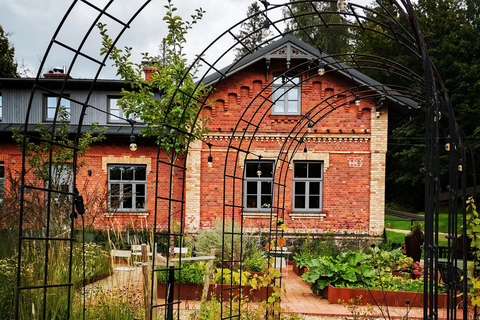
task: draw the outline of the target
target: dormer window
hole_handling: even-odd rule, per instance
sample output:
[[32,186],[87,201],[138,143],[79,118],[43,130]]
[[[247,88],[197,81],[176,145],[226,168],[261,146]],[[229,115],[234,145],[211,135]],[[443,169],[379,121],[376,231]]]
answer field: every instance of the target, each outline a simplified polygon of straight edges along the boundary
[[300,77],[296,76],[281,76],[274,80],[272,87],[273,96],[273,100],[274,104],[272,108],[272,115],[301,115],[301,92]]

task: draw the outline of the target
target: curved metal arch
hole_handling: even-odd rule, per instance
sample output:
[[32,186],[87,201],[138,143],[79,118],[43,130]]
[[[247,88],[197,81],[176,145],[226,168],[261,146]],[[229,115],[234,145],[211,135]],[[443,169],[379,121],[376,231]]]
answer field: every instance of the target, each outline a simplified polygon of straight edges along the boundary
[[[429,81],[425,84],[427,88],[426,98],[427,104],[431,100],[429,99],[432,95],[431,91],[435,91],[437,93],[442,92],[444,88],[443,89],[443,84],[441,84],[441,79],[439,79],[438,74],[435,74],[435,76],[430,77]],[[213,70],[218,71],[220,70],[216,67],[216,65],[220,60],[221,57],[225,56],[225,55],[227,51],[232,49],[237,45],[242,44],[242,41],[232,34],[233,26],[232,28],[225,32],[213,42],[208,46],[206,50],[204,50],[202,54],[206,52],[208,49],[212,47],[213,43],[220,39],[225,35],[232,35],[236,40],[236,44],[224,52],[220,58],[212,64],[208,64],[209,66],[209,71]],[[421,34],[419,34],[419,29],[418,24],[412,23],[413,27],[411,28],[416,32],[415,37],[417,41],[417,43],[420,42],[420,48],[419,48],[423,55],[422,58],[423,59],[425,68],[428,69],[432,67],[433,65],[426,55],[425,55],[422,47],[421,46]],[[280,8],[287,5],[276,5],[278,6],[273,6],[263,11],[267,17],[267,18],[272,24],[280,34],[279,36],[272,38],[274,39],[280,36],[282,33],[277,26],[277,23],[281,23],[284,19],[273,22],[269,19],[266,13],[274,9]],[[406,10],[411,17],[413,12],[411,3],[409,1],[401,0],[401,2],[403,6]],[[238,152],[243,152],[247,154],[253,154],[250,152],[250,148],[249,146],[244,149],[234,148],[231,149],[238,151],[236,156],[236,160],[234,161],[238,162]],[[444,105],[446,109],[446,114],[448,111],[448,114],[452,116],[448,119],[453,119],[453,115],[451,112],[452,109],[450,104],[449,103],[448,99],[445,99],[446,103],[442,105]],[[400,12],[406,20],[407,15],[403,9],[397,1],[396,3],[397,7],[399,8]],[[75,63],[76,57],[77,57],[82,54],[80,50],[79,49],[76,53],[75,58],[72,62],[70,66],[69,71],[71,70],[74,63]],[[398,35],[397,34],[390,25],[390,23],[393,23],[394,25],[398,23],[394,18],[389,21],[389,25],[394,35]],[[434,94],[434,104],[438,106],[439,102],[439,98],[437,94]],[[192,67],[195,63],[202,62],[200,61],[207,62],[200,56],[199,56],[192,65]],[[100,72],[100,70],[104,67],[102,66],[104,65],[100,64],[98,71],[94,79],[95,82]],[[202,107],[208,104],[206,99],[203,101],[198,101],[202,106]],[[356,13],[351,15],[358,21],[358,19],[362,17],[360,15],[359,17]],[[84,114],[85,108],[89,106],[88,105],[87,101],[83,106],[82,115]],[[47,52],[47,56],[50,50],[50,49],[53,44],[54,43],[59,44],[55,41],[52,41]],[[133,15],[131,20],[129,21],[131,22],[141,10],[139,10]],[[78,1],[75,1],[70,8],[68,12],[71,12],[74,6],[77,2]],[[357,7],[362,7],[351,3],[349,5],[350,8]],[[189,95],[188,93],[183,92],[179,89],[177,89],[177,92],[183,94]],[[115,43],[121,36],[123,32],[123,31],[116,37]],[[224,79],[226,73],[221,77],[219,78],[217,83],[223,79]],[[436,88],[440,83],[441,89],[430,89],[433,88],[431,87]],[[56,35],[58,34],[58,30],[60,30],[60,26],[59,28],[55,34],[53,39],[55,39]],[[182,170],[186,169],[185,168],[184,166],[180,166],[181,171]],[[107,4],[107,7],[114,1],[112,0]],[[405,31],[407,35],[408,33],[403,27],[399,28]],[[303,2],[311,2],[313,7],[313,1],[300,1]],[[142,9],[147,5],[150,1],[147,1]],[[87,1],[81,1],[82,3],[86,3],[90,5]],[[363,30],[368,29],[361,26],[358,26],[358,27],[362,27]],[[202,81],[207,73],[206,72],[205,74],[201,79]],[[62,26],[65,21],[65,19],[64,19],[61,24]],[[30,105],[31,104],[31,100],[33,96],[33,93],[29,104]],[[370,31],[377,32],[376,30],[368,30]],[[45,57],[42,63],[42,67],[45,60]],[[453,129],[453,133],[454,132],[458,131],[455,129]],[[369,19],[368,17],[364,17],[364,19]],[[28,121],[26,121],[26,126],[28,125]],[[238,123],[236,129],[240,127],[239,126]],[[124,28],[123,30],[127,27],[128,23]],[[419,97],[415,95],[415,99]],[[390,17],[392,18],[393,17],[390,13]],[[245,137],[246,131],[243,134]],[[72,196],[76,195],[73,192]],[[236,25],[235,26],[241,25],[240,24],[240,23]],[[302,124],[305,126],[306,122]],[[23,180],[22,182],[22,186],[24,184]],[[20,265],[20,258],[19,260],[19,267]],[[30,112],[30,107],[28,113],[29,114]],[[82,124],[83,123],[80,123],[80,128]],[[387,12],[388,14],[388,10],[384,10]],[[73,221],[72,223],[72,229],[73,227]],[[391,38],[394,39],[392,38],[397,39],[396,37]],[[244,20],[245,22],[248,18]],[[434,78],[433,83],[432,82],[432,78],[433,80]],[[192,98],[190,95],[190,100]],[[46,290],[47,286],[46,288],[45,286],[45,292]],[[80,132],[80,129],[77,131]],[[400,26],[402,25],[398,25],[396,26]],[[434,127],[434,131],[436,130]],[[177,130],[178,134],[179,130]],[[438,153],[438,149],[437,147],[437,151]],[[18,304],[18,300],[17,298],[17,302]],[[387,36],[388,38],[388,35],[384,35]],[[349,26],[352,27],[352,25]],[[414,50],[411,51],[414,52]],[[298,129],[301,130],[301,128]],[[230,148],[227,149],[230,150]],[[346,13],[341,13],[344,14]],[[335,62],[338,63],[340,62]],[[404,91],[407,92],[409,91]],[[28,115],[27,118],[28,120]],[[158,170],[157,173],[158,175]],[[182,198],[183,200],[183,195]]]

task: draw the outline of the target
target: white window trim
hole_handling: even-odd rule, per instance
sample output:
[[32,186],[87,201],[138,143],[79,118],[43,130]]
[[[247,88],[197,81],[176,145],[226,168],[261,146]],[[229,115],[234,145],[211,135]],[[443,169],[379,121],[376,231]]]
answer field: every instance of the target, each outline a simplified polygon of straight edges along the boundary
[[[292,213],[300,212],[301,213],[319,213],[323,212],[323,204],[324,192],[323,194],[324,168],[323,170],[324,165],[322,161],[295,161],[293,167],[295,171],[295,164],[298,163],[305,163],[309,164],[314,163],[321,163],[321,178],[311,178],[307,177],[303,178],[295,178],[295,172],[293,170],[292,193]],[[320,182],[320,186],[319,203],[320,208],[311,209],[308,207],[309,203],[310,193],[309,191],[311,182]],[[306,182],[305,189],[305,203],[308,208],[295,208],[295,200],[296,192],[295,188],[296,182]]]
[[[71,107],[70,100],[64,98],[59,96],[53,95],[44,95],[43,114],[44,121],[53,121],[55,116],[49,117],[49,110],[53,108],[49,108],[49,98],[55,98],[55,104],[54,111],[55,113],[57,107],[58,101],[59,98],[60,100],[60,106],[64,106],[70,118],[71,112]],[[62,104],[62,100],[68,102],[68,106]]]
[[[123,98],[120,96],[107,96],[107,111],[108,109],[107,118],[107,123],[125,123],[125,119],[127,119],[126,115],[125,115],[121,106],[116,103],[115,102],[116,109],[115,107],[115,112],[112,112],[112,100],[117,100],[118,102],[118,99]],[[132,114],[127,118],[133,120],[137,120],[139,119]],[[115,114],[116,116],[112,115]]]
[[[107,165],[107,178],[108,190],[109,194],[107,202],[109,212],[107,213],[110,215],[114,215],[117,213],[123,214],[122,213],[146,214],[147,210],[147,199],[148,201],[147,192],[147,183],[148,169],[146,165],[140,164],[128,164],[124,163],[116,164],[112,163]],[[121,184],[133,184],[132,204],[132,208],[111,208],[111,186],[116,183]],[[129,180],[131,181],[123,180],[112,180],[110,177],[110,166],[127,167],[145,167],[145,180]],[[143,184],[145,189],[144,202],[145,205],[144,208],[136,208],[135,202],[136,197],[135,192],[136,186]]]
[[[295,75],[293,76],[279,77],[274,80],[272,84],[272,97],[273,101],[272,110],[272,115],[284,116],[295,115],[301,115],[301,97],[302,93],[301,76]],[[296,88],[298,89],[297,98],[297,110],[294,112],[288,112],[288,108],[289,96],[292,92],[291,89]],[[274,98],[276,94],[278,88],[284,88],[284,93],[277,100],[284,100],[284,108],[283,112],[276,112],[275,110],[276,108],[275,103],[277,99]],[[298,79],[298,84],[294,84],[290,79],[294,79]],[[283,82],[281,85],[278,81]]]
[[[275,204],[273,182],[274,184],[274,172],[272,173],[272,177],[268,177],[266,178],[261,176],[259,177],[246,177],[246,168],[247,164],[251,164],[257,166],[259,162],[252,160],[245,163],[243,191],[244,195],[244,206],[243,211],[246,213],[270,213],[272,209]],[[257,203],[260,205],[255,208],[247,208],[247,183],[253,181],[257,182]],[[272,202],[270,207],[263,207],[263,204],[261,204],[261,182],[271,181],[272,185],[272,195],[271,193]],[[275,162],[270,160],[261,160],[260,163],[272,163],[272,169],[275,170]]]

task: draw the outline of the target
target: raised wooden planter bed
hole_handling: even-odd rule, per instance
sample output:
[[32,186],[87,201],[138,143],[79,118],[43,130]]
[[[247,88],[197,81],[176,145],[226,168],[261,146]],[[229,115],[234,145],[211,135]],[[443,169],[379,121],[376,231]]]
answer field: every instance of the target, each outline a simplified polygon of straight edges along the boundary
[[305,267],[300,268],[298,267],[296,262],[294,261],[292,261],[293,271],[299,276],[303,275],[307,270],[307,268]]
[[[201,300],[203,289],[203,285],[181,284],[176,283],[174,286],[174,299],[177,299],[180,290],[180,300]],[[250,299],[250,301],[263,301],[267,299],[267,288],[269,297],[274,289],[270,287],[263,287],[253,291],[251,286],[242,286],[242,294]],[[222,295],[222,286],[219,284],[210,284],[208,292],[207,299],[210,300],[213,294],[218,298]],[[160,299],[165,299],[166,287],[166,283],[157,283],[157,297]],[[231,287],[228,285],[223,285],[223,299],[226,300],[230,299],[229,295],[231,290],[224,290]],[[233,290],[234,295],[237,295],[239,291],[237,288]],[[234,286],[232,287],[236,288],[239,286]]]
[[[372,305],[404,307],[408,304],[406,302],[408,299],[410,307],[423,307],[424,302],[423,299],[423,293],[408,292],[400,291],[390,291],[343,288],[337,288],[330,285],[322,293],[322,295],[327,298],[330,303],[334,304],[338,304],[339,300],[348,303],[352,298],[357,303],[357,297],[362,296],[361,301],[357,304],[362,305]],[[447,304],[447,294],[438,294],[438,307],[445,308]],[[457,298],[459,303],[461,298]]]

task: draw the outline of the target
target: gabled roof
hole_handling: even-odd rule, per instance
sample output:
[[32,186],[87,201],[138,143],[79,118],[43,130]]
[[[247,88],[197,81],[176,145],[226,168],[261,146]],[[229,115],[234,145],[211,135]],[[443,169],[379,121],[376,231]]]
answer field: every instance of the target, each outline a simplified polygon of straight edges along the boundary
[[383,85],[377,81],[365,75],[357,70],[337,61],[329,55],[290,35],[286,35],[276,41],[269,44],[250,54],[222,69],[204,78],[203,83],[207,85],[214,85],[224,77],[228,77],[264,59],[270,59],[281,58],[287,60],[287,65],[294,59],[318,59],[319,57],[324,61],[326,65],[330,64],[338,67],[335,72],[358,83],[359,85],[368,87],[374,90],[382,91],[387,94],[387,99],[401,109],[401,113],[406,114],[410,108],[416,109],[419,108],[418,103],[411,99],[401,95],[395,91]]

